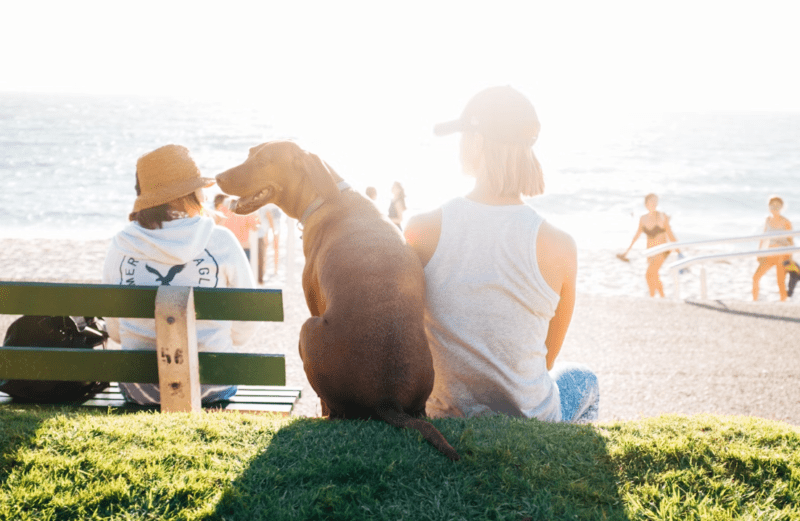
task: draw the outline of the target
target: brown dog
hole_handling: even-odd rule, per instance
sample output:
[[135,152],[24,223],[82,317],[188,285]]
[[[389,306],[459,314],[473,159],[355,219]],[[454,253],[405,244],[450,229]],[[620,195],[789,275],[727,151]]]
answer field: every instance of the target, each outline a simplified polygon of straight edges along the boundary
[[293,142],[276,141],[252,148],[246,162],[215,177],[223,192],[239,197],[233,212],[247,215],[267,203],[274,203],[303,226],[303,247],[306,260],[302,283],[308,307],[313,316],[306,321],[300,333],[299,350],[308,380],[321,399],[323,414],[332,418],[379,418],[393,426],[415,428],[435,447],[452,460],[459,460],[459,455],[431,424],[419,418],[425,415],[425,403],[432,390],[434,375],[431,356],[423,324],[424,300],[424,274],[418,258],[406,243],[397,226],[380,214],[372,202],[349,188],[336,173],[315,155],[303,150]]

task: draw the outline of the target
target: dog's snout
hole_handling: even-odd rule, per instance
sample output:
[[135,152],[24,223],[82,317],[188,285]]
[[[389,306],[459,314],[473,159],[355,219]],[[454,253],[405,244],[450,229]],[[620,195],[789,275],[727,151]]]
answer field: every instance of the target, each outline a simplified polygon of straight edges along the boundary
[[248,195],[248,192],[253,190],[250,185],[254,180],[245,167],[245,165],[239,165],[226,171],[219,174],[215,177],[217,184],[222,191],[230,195],[239,196],[243,196]]
[[230,182],[229,180],[230,178],[229,174],[230,170],[229,170],[215,176],[216,182],[218,186],[223,192],[228,193]]

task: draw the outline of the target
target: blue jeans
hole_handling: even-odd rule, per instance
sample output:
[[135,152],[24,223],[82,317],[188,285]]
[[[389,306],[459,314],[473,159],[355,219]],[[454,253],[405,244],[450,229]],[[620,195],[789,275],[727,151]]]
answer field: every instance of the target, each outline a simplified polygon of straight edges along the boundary
[[586,366],[582,364],[568,362],[554,364],[554,368],[549,372],[559,389],[563,422],[576,423],[583,423],[597,420],[599,409],[599,383],[596,375]]

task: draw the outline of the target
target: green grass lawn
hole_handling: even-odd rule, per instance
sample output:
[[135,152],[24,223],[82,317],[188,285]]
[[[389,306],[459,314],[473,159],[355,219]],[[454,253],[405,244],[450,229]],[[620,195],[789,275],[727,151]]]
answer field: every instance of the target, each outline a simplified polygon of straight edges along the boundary
[[348,519],[508,519],[521,521],[527,519],[800,519],[800,429],[786,424],[742,417],[668,416],[646,420],[589,426],[553,424],[502,417],[433,421],[463,457],[459,462],[450,462],[412,431],[399,431],[377,421],[330,421],[227,413],[183,414],[112,414],[3,405],[0,409],[0,519],[176,519]]

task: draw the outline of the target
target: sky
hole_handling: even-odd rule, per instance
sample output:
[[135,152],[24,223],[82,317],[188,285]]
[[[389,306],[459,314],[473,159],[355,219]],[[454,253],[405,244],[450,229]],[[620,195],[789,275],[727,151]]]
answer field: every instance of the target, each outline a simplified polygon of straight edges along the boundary
[[[540,143],[545,147],[549,136],[568,137],[570,132],[605,134],[623,117],[642,112],[726,110],[731,111],[800,111],[800,72],[798,66],[800,2],[784,0],[751,2],[710,0],[632,1],[428,1],[380,2],[222,1],[32,1],[0,4],[0,96],[3,91],[159,95],[205,99],[254,106],[270,114],[271,123],[287,135],[305,134],[324,158],[335,158],[340,146],[367,147],[401,171],[415,166],[402,150],[427,146],[433,124],[457,117],[466,102],[475,92],[492,85],[510,84],[525,93],[537,108],[543,127]],[[455,142],[450,140],[447,153],[453,158]],[[370,169],[370,164],[352,165],[356,170]]]
[[[0,91],[168,94],[209,97],[280,99],[290,97],[313,108],[358,105],[387,111],[428,109],[459,110],[467,96],[483,86],[501,83],[514,84],[546,108],[605,111],[726,109],[761,110],[800,109],[800,78],[796,55],[800,42],[797,23],[800,5],[792,1],[708,1],[502,2],[436,1],[378,2],[199,2],[165,1],[116,2],[75,0],[67,2],[4,2],[0,10]],[[454,99],[450,107],[441,106],[444,98]]]

